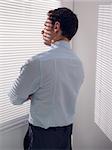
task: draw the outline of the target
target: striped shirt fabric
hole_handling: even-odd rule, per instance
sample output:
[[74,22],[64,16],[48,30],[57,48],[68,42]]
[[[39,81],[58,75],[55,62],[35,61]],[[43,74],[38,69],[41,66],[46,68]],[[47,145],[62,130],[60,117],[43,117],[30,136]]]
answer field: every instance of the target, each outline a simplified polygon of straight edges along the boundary
[[11,103],[15,105],[20,105],[29,100],[28,97],[30,96],[31,100],[29,116],[29,122],[35,126],[38,126],[46,129],[50,127],[63,126],[69,125],[70,124],[74,122],[75,109],[76,101],[80,88],[84,80],[84,71],[83,66],[81,61],[75,52],[70,47],[70,43],[66,41],[62,40],[60,40],[51,45],[47,52],[41,53],[34,56],[29,59],[22,67],[19,75],[13,84],[9,92],[9,95]]

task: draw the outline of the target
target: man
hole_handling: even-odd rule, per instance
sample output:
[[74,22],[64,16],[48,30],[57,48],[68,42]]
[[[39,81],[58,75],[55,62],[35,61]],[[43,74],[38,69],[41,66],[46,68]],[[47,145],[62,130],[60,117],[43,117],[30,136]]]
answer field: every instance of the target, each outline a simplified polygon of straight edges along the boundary
[[77,17],[70,9],[66,8],[58,8],[48,12],[48,17],[45,23],[45,27],[43,31],[42,31],[44,43],[50,46],[50,49],[46,52],[37,55],[28,60],[24,66],[22,67],[21,72],[19,76],[15,82],[9,94],[11,102],[16,105],[21,104],[28,100],[31,100],[31,103],[29,117],[29,126],[24,141],[24,150],[72,150],[71,142],[71,138],[73,126],[74,119],[76,98],[77,98],[82,82],[83,84],[84,74],[82,64],[79,58],[76,54],[70,47],[69,43],[72,38],[76,33],[78,28],[78,21]]

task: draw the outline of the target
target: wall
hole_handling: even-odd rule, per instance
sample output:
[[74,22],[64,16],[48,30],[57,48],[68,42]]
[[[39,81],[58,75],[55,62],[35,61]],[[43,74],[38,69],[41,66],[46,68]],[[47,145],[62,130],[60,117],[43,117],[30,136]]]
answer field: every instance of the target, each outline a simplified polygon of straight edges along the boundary
[[5,131],[7,132],[0,133],[0,150],[23,150],[23,139],[25,135],[27,129],[27,125],[23,125],[23,126],[12,129],[9,131]]
[[85,80],[83,85],[81,88],[80,94],[77,100],[76,115],[74,125],[74,147],[76,147],[76,150],[112,150],[112,144],[110,141],[94,122],[94,118],[95,90],[95,79],[96,49],[96,43],[97,25],[98,5],[99,3],[100,5],[101,1],[100,2],[93,0],[76,0],[75,3],[74,8],[74,12],[78,15],[79,21],[79,29],[77,34],[74,38],[73,46],[75,50],[81,59],[83,63],[85,72]]

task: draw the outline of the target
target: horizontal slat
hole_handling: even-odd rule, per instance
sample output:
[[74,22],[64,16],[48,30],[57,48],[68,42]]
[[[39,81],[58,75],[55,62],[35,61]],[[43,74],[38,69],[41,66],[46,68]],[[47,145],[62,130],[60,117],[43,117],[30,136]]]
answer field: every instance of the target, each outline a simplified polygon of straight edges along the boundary
[[29,110],[29,103],[22,104],[24,105],[22,106],[13,106],[10,102],[7,94],[8,94],[11,85],[17,77],[19,74],[21,66],[26,62],[26,60],[30,58],[35,55],[45,51],[48,50],[48,46],[44,46],[42,37],[41,32],[41,31],[44,27],[44,20],[45,22],[47,16],[47,12],[52,9],[60,6],[60,1],[56,0],[48,0],[50,1],[42,0],[32,0],[34,1],[26,0],[21,0],[23,1],[15,0],[0,0],[0,124],[4,124],[6,122],[17,118],[27,114]]
[[[108,5],[100,5],[99,8],[98,24],[97,43],[97,53],[96,72],[96,84],[95,105],[95,121],[97,124],[108,137],[111,141],[112,139],[112,115],[111,117],[112,111],[112,4]],[[98,91],[100,88],[100,92]]]

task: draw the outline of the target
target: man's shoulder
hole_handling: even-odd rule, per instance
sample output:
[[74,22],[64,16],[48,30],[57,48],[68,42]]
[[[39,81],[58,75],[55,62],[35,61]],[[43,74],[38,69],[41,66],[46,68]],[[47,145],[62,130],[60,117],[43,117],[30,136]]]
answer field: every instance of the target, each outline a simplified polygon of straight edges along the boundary
[[39,59],[40,61],[45,60],[51,59],[55,56],[57,55],[54,53],[54,50],[50,49],[46,51],[38,54],[32,57],[33,62],[34,61],[38,59]]

